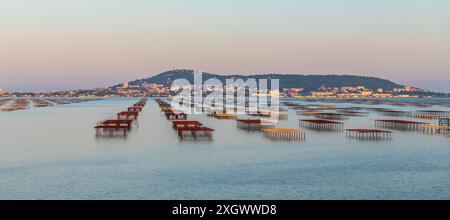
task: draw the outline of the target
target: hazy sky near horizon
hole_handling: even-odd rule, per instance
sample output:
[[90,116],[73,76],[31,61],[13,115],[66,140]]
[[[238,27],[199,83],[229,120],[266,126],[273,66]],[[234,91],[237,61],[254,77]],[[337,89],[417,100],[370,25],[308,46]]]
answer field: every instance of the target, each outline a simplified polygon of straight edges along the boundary
[[322,74],[352,74],[382,77],[401,83],[450,92],[450,1],[444,0],[248,0],[132,0],[128,1],[118,0],[0,0],[0,89],[28,91],[99,87],[150,76],[167,70],[181,68],[197,69],[217,73],[289,73]]

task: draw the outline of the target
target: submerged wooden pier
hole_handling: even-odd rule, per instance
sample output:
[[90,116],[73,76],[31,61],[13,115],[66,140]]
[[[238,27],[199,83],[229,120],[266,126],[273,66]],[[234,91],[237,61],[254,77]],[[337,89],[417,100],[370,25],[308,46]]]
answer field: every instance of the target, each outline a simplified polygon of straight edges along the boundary
[[45,100],[37,99],[31,99],[31,101],[35,104],[32,106],[36,107],[40,107],[39,108],[51,106],[54,105],[50,102]]
[[169,120],[187,120],[187,114],[180,112],[182,113],[177,113],[170,109],[171,110],[165,110],[164,113],[168,121]]
[[17,99],[8,99],[0,100],[0,107],[1,105],[0,111],[5,111],[9,112],[13,111],[30,109],[31,107],[30,102],[32,103],[34,108],[42,108],[57,105],[61,105],[86,102],[95,101],[100,100],[98,99],[65,99],[67,98],[61,99],[51,99],[29,98],[19,98]]
[[432,114],[427,114],[417,113],[413,113],[412,112],[411,117],[421,119],[427,119],[429,120],[436,119],[439,117]]
[[178,128],[183,127],[199,127],[204,125],[201,122],[197,121],[172,121],[173,128],[177,130]]
[[299,120],[299,122],[300,126],[312,129],[319,130],[343,130],[344,126],[344,123],[340,122],[333,121],[329,120]]
[[425,114],[432,115],[438,117],[450,117],[450,111],[433,110],[418,110],[417,112],[420,114]]
[[376,127],[380,127],[392,129],[401,130],[419,130],[423,128],[424,126],[429,125],[429,123],[413,121],[401,120],[375,120],[375,125]]
[[346,120],[348,119],[348,115],[339,113],[330,113],[318,112],[320,113],[316,113],[312,115],[316,117],[317,118],[321,119],[336,120]]
[[0,109],[0,111],[8,111],[6,112],[21,110],[29,109],[30,105],[28,100],[24,99],[16,99],[10,103],[5,107]]
[[123,135],[126,136],[128,131],[131,130],[131,125],[133,122],[133,120],[105,120],[107,121],[100,122],[99,125],[95,126],[96,131],[96,135],[99,136],[106,133],[110,136],[114,136],[118,131],[122,132]]
[[178,136],[182,141],[186,136],[186,134],[188,134],[195,140],[196,140],[200,137],[209,139],[210,141],[212,138],[212,133],[214,129],[207,127],[203,126],[202,122],[196,121],[172,121],[173,127],[173,128],[177,130]]
[[10,101],[12,100],[10,99],[1,99],[0,102],[0,106],[4,106],[6,104]]
[[389,109],[379,109],[375,111],[377,112],[377,114],[382,116],[399,117],[407,117],[411,115],[412,113],[408,111],[391,110]]
[[137,124],[137,118],[139,114],[142,110],[146,104],[148,98],[143,98],[131,107],[127,107],[128,111],[125,111],[117,113],[117,119],[112,119],[103,121],[99,123],[94,127],[96,131],[96,136],[105,136],[106,133],[110,137],[118,134],[123,135],[125,138],[130,130],[131,130],[133,122]]
[[450,118],[439,118],[439,126],[450,126]]
[[270,128],[274,128],[275,125],[272,123],[264,121],[260,119],[238,119],[237,122],[238,129],[239,128],[246,130],[258,130]]
[[174,111],[169,103],[160,99],[154,99],[158,104],[160,108],[165,114],[167,119],[172,120],[172,126],[177,132],[178,138],[182,141],[186,139],[186,138],[195,140],[196,141],[200,139],[203,140],[212,140],[212,134],[214,131],[214,129],[207,127],[203,126],[203,123],[196,121],[187,121],[187,114],[181,112],[179,113]]
[[253,113],[251,112],[248,113],[249,116],[257,117],[270,118],[268,117],[276,118],[280,120],[286,120],[288,119],[288,115],[285,113],[274,111],[258,111]]
[[212,115],[214,118],[222,120],[230,120],[235,119],[237,118],[237,114],[225,113],[216,113]]
[[441,134],[448,135],[450,132],[450,126],[446,126],[432,125],[428,125],[423,127],[423,133],[430,134]]
[[129,111],[125,111],[117,113],[117,119],[131,119],[136,120],[138,118],[139,114],[139,112]]
[[306,135],[305,131],[296,129],[282,129],[271,128],[267,129],[262,129],[263,133],[264,136],[273,140],[287,140],[291,141],[300,140],[304,140],[306,139]]
[[348,137],[362,139],[370,139],[374,140],[383,139],[391,139],[391,135],[392,133],[391,131],[387,131],[374,129],[346,129],[346,136]]
[[185,134],[187,133],[196,140],[197,140],[200,138],[205,138],[212,139],[212,131],[213,133],[214,129],[208,127],[198,126],[196,127],[178,127],[177,131],[179,136],[180,140],[183,140],[185,138]]
[[368,112],[360,111],[349,109],[338,109],[337,112],[343,114],[347,115],[345,116],[357,117],[361,117],[368,116]]
[[128,111],[131,112],[141,112],[143,108],[143,106],[130,106],[132,107],[128,107]]

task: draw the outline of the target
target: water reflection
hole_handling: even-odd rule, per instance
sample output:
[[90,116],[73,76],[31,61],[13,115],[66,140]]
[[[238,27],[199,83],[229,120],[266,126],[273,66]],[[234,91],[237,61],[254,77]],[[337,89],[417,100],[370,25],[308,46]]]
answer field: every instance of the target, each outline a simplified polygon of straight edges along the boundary
[[[168,199],[334,199],[446,199],[450,198],[450,149],[448,144],[449,138],[442,135],[428,135],[418,131],[394,131],[391,141],[370,141],[347,138],[344,132],[327,132],[304,128],[307,138],[303,141],[272,141],[264,137],[260,131],[248,131],[239,129],[235,120],[221,120],[203,115],[189,116],[189,120],[201,121],[204,126],[214,129],[213,141],[180,140],[177,133],[154,100],[150,99],[138,117],[139,127],[133,126],[127,137],[109,137],[95,138],[94,127],[98,122],[116,118],[115,114],[136,103],[140,99],[107,99],[94,102],[52,106],[12,112],[0,112],[0,198],[5,199]],[[381,116],[372,110],[366,117],[351,117],[345,121],[345,128],[364,128],[375,129],[374,120],[387,118],[398,119],[398,117]],[[297,115],[297,110],[288,109],[288,120],[279,121],[274,127],[300,129],[299,119],[315,119],[313,116]],[[382,105],[377,108],[388,108],[400,111],[417,111],[417,107]],[[335,107],[375,107],[362,104],[334,103]],[[432,109],[448,111],[448,107],[433,105]],[[306,106],[312,103],[296,100],[288,100]],[[438,120],[416,119],[436,125]],[[314,102],[324,106],[328,102]]]

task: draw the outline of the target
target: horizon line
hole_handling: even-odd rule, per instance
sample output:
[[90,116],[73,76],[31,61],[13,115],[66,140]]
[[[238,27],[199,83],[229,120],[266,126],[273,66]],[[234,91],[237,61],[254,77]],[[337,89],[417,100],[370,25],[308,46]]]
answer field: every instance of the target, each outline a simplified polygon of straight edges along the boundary
[[[199,71],[203,73],[224,76],[231,75],[229,76],[241,75],[245,76],[268,75],[292,75],[315,76],[346,76],[365,77],[376,78],[390,81],[399,85],[405,86],[408,85],[413,87],[417,86],[397,82],[393,80],[376,76],[371,75],[355,74],[333,73],[297,73],[293,72],[289,73],[274,73],[276,72],[268,73],[215,73],[208,71],[204,71],[187,68],[176,68],[174,69],[166,70],[158,73],[152,74],[144,78],[142,78],[113,83],[103,86],[93,86],[84,88],[80,87],[80,85],[76,88],[69,88],[71,87],[56,89],[47,89],[43,90],[37,89],[27,90],[29,91],[18,89],[5,89],[4,88],[4,92],[15,93],[15,92],[24,93],[45,93],[50,92],[71,91],[84,90],[106,88],[116,86],[123,83],[129,83],[135,81],[143,80],[162,74],[169,72],[176,71]],[[0,85],[0,89],[3,89],[1,86]]]

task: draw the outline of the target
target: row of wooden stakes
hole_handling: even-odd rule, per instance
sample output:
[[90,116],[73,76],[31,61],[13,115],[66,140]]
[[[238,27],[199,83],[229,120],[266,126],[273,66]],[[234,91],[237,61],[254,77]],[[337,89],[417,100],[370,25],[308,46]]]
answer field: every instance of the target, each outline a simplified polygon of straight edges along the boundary
[[124,111],[117,113],[117,119],[110,119],[100,122],[94,127],[96,131],[96,136],[99,137],[106,136],[111,137],[119,135],[120,136],[127,136],[128,132],[132,129],[132,125],[135,124],[137,125],[137,121],[139,114],[145,106],[148,98],[143,98],[132,106],[128,107],[126,112]]

